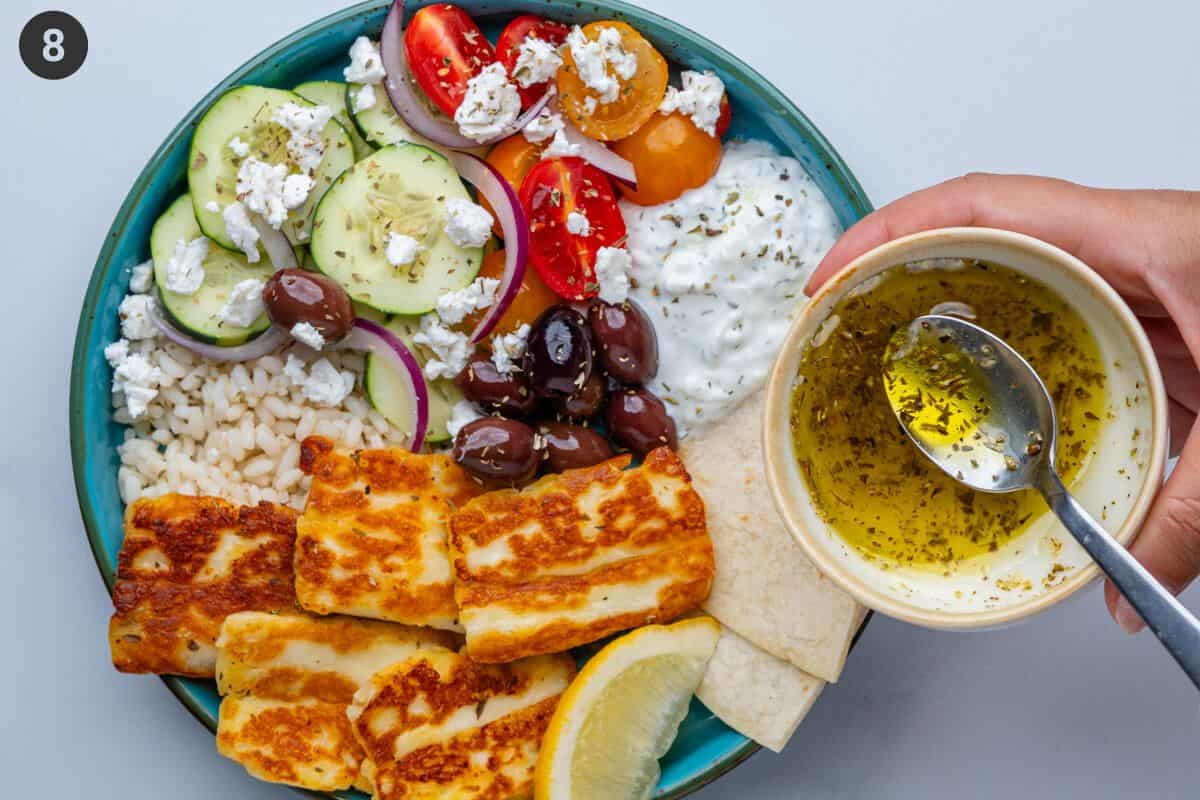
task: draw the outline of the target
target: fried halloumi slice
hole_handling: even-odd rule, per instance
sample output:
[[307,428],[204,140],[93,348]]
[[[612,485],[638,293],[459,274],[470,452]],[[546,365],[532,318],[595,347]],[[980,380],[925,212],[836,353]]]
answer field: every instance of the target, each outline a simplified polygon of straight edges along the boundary
[[157,498],[137,500],[126,509],[125,538],[121,548],[113,597],[115,612],[108,627],[113,663],[119,671],[213,677],[216,658],[215,644],[222,622],[229,614],[246,610],[274,611],[295,609],[292,566],[296,521],[293,510],[264,502],[252,507],[236,507],[218,498],[169,494]]
[[357,695],[348,712],[354,731],[368,756],[367,771],[377,800],[496,800],[529,795],[541,739],[561,695],[575,673],[574,660],[568,655],[541,656],[503,665],[482,665],[461,654],[430,652],[378,673]]
[[455,650],[461,645],[461,636],[450,632],[342,616],[320,617],[302,613],[277,614],[246,612],[228,616],[219,636],[216,678],[221,695],[247,695],[284,700],[311,698],[348,706],[353,696],[377,671],[409,658],[422,649]]
[[227,696],[220,702],[217,747],[222,755],[242,765],[250,775],[261,780],[318,791],[335,791],[350,788],[359,780],[363,756],[362,748],[355,739],[343,704],[333,704],[314,699],[284,701],[246,696]]
[[522,490],[495,491],[470,501],[452,517],[451,546],[460,616],[466,631],[468,655],[481,662],[505,662],[532,655],[562,651],[641,624],[666,622],[699,605],[708,594],[714,574],[713,547],[706,528],[706,509],[680,459],[666,447],[653,450],[639,467],[628,470],[629,456],[622,456],[594,466],[547,476]]
[[423,652],[450,652],[462,642],[459,636],[449,632],[339,616],[317,617],[305,613],[275,614],[244,612],[227,617],[217,643],[217,684],[224,698],[220,708],[217,739],[219,753],[241,764],[256,778],[318,791],[333,791],[366,784],[359,780],[364,754],[350,727],[346,711],[354,695],[376,672]]
[[479,486],[446,454],[416,454],[399,448],[337,453],[328,439],[311,436],[302,443],[301,467],[314,478],[305,509],[299,520],[295,563],[297,596],[302,607],[318,613],[338,613],[460,631],[446,544],[448,518],[452,510],[480,492]]

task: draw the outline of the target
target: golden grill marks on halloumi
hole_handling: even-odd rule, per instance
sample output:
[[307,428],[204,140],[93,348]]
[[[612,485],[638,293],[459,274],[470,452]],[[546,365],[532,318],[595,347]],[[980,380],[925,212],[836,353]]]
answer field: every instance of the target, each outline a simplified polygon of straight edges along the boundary
[[540,742],[561,695],[574,675],[574,660],[567,654],[535,657],[503,665],[484,665],[456,653],[426,653],[375,675],[368,686],[359,692],[349,710],[354,733],[366,751],[369,776],[376,800],[499,800],[530,794]]
[[295,563],[297,596],[303,608],[319,613],[340,613],[404,623],[459,630],[446,542],[448,519],[452,510],[480,492],[480,487],[448,456],[415,454],[399,448],[336,453],[330,440],[311,436],[302,443],[301,467],[314,478],[305,509],[299,520]]
[[355,693],[378,671],[424,652],[445,651],[459,646],[462,638],[450,632],[340,616],[318,617],[300,612],[279,615],[247,611],[227,617],[218,640],[217,683],[222,696],[217,735],[218,752],[243,765],[253,777],[322,792],[370,786],[361,776],[364,753],[352,733],[346,711]]
[[296,521],[293,510],[264,502],[252,507],[236,507],[218,498],[169,494],[157,498],[137,500],[126,509],[124,541],[121,548],[113,597],[115,612],[108,627],[113,663],[119,671],[213,677],[216,657],[215,643],[223,620],[230,614],[246,610],[273,611],[295,609],[292,566]]
[[653,450],[638,468],[625,469],[631,459],[625,455],[594,466],[547,476],[520,491],[506,490],[489,493],[469,502],[452,517],[451,546],[460,616],[466,631],[468,655],[481,662],[505,662],[532,655],[562,651],[644,623],[666,622],[699,605],[709,592],[714,572],[713,547],[707,531],[705,507],[681,461],[668,447]]

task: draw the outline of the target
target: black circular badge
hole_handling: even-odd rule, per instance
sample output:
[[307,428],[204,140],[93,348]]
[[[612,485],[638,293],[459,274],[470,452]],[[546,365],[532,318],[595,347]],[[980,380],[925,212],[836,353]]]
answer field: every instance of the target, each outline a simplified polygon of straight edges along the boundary
[[52,80],[63,79],[75,73],[85,61],[88,48],[88,39],[83,27],[72,15],[60,11],[47,11],[35,15],[22,29],[19,39],[19,47],[21,58],[30,71],[42,78]]

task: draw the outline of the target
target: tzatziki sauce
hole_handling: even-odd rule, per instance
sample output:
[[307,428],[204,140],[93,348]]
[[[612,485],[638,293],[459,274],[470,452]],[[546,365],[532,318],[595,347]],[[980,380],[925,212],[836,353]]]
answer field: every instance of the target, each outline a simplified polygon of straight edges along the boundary
[[743,400],[761,389],[789,326],[806,301],[802,286],[842,232],[830,204],[799,162],[756,140],[727,143],[718,172],[705,184],[668,203],[648,208],[621,201],[632,259],[630,297],[647,313],[656,330],[660,355],[658,373],[647,387],[664,400],[682,436],[709,422],[720,420]]

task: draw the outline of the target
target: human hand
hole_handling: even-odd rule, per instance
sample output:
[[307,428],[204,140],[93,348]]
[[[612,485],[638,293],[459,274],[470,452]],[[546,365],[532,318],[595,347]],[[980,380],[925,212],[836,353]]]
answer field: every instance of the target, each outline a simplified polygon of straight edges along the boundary
[[[999,227],[1033,236],[1068,251],[1095,269],[1120,293],[1140,319],[1155,350],[1168,392],[1172,439],[1171,453],[1181,458],[1155,500],[1131,552],[1164,585],[1177,595],[1200,573],[1200,426],[1195,425],[1200,401],[1200,192],[1099,190],[1048,178],[1012,175],[970,174],[908,195],[871,214],[847,231],[821,262],[806,288],[809,294],[856,257],[892,239],[933,228],[960,226]],[[1133,634],[1144,626],[1136,612],[1109,583],[1105,588],[1106,605],[1116,622]]]

